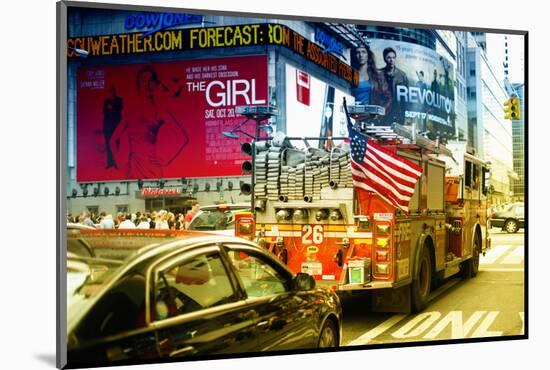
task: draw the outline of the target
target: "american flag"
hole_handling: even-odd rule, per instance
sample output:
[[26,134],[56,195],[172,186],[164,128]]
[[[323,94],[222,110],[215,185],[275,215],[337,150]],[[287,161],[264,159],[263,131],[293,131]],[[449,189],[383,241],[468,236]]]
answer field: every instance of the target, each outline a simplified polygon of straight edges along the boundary
[[421,167],[385,149],[356,130],[348,117],[348,130],[350,139],[352,176],[354,186],[365,190],[379,194],[384,200],[407,213],[410,199],[413,195],[416,183],[422,173]]

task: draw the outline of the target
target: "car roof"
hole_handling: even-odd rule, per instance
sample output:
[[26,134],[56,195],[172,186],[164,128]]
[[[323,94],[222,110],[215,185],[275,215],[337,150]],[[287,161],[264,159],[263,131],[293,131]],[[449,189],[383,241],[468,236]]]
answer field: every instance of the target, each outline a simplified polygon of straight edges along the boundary
[[78,229],[95,230],[95,228],[91,226],[78,223],[67,223],[67,229],[72,229],[70,230]]
[[[198,245],[202,245],[212,243],[233,243],[246,244],[251,246],[258,247],[255,244],[238,237],[230,236],[198,231],[154,230],[125,229],[121,230],[117,229],[97,229],[91,230],[84,229],[80,230],[72,230],[68,235],[68,239],[75,238],[85,242],[98,257],[105,257],[119,259],[124,259],[130,255],[153,256],[160,256],[170,252],[171,250],[188,246],[191,248]],[[146,257],[141,257],[136,259],[142,260]],[[114,256],[108,252],[116,253]]]
[[194,240],[198,238],[212,236],[208,233],[193,231],[159,230],[123,229],[80,229],[74,230],[67,234],[69,239],[77,238],[84,241],[93,249],[133,249],[137,251],[147,246],[151,245],[162,244],[173,241]]
[[237,209],[242,209],[251,208],[251,203],[247,203],[246,202],[242,203],[224,203],[208,205],[199,207],[200,210],[214,210],[220,208],[220,207],[225,208],[229,208],[230,210]]

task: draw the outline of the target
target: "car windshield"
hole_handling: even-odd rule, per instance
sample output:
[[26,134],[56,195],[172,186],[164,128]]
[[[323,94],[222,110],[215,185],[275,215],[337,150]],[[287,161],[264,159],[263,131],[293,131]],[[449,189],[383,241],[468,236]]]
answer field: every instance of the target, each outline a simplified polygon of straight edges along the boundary
[[234,213],[226,208],[225,210],[219,209],[212,209],[208,210],[204,210],[200,211],[190,224],[189,229],[192,230],[226,230],[233,229]]
[[71,323],[81,310],[85,308],[91,300],[100,293],[109,281],[124,264],[125,260],[118,260],[101,258],[81,257],[72,257],[67,260],[67,322]]

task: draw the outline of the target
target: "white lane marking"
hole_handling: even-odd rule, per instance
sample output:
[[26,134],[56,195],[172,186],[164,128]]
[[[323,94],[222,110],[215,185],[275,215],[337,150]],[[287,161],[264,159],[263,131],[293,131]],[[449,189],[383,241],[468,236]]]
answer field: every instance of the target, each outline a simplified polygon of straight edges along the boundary
[[391,334],[395,338],[402,339],[416,337],[420,336],[424,332],[432,325],[441,317],[441,313],[436,311],[432,312],[427,312],[416,315],[415,317],[404,325],[398,330]]
[[481,256],[480,259],[480,263],[481,265],[486,264],[491,264],[493,263],[505,253],[510,249],[512,248],[512,245],[495,245],[487,252],[485,256]]
[[383,333],[396,324],[404,318],[409,315],[403,314],[399,314],[391,317],[379,325],[352,341],[347,344],[351,346],[356,345],[362,345],[367,344],[373,339]]
[[477,311],[473,313],[467,321],[463,323],[463,311],[451,311],[441,320],[436,324],[434,328],[427,333],[424,337],[426,339],[436,339],[446,327],[451,323],[451,339],[459,339],[466,338],[475,325],[487,311]]
[[497,317],[499,313],[498,311],[490,311],[472,335],[472,338],[485,337],[498,336],[502,336],[502,331],[490,331],[488,330],[491,325]]
[[[442,313],[437,311],[421,313],[416,315],[397,330],[391,334],[394,338],[403,339],[419,337],[426,333],[423,337],[425,339],[434,339],[441,337],[441,333],[451,324],[451,339],[457,339],[502,336],[504,332],[500,331],[489,330],[491,326],[495,321],[500,312],[498,311],[475,311],[464,323],[463,319],[464,311],[450,311],[441,319]],[[409,315],[401,314],[393,316],[373,329],[345,345],[357,345],[368,344],[373,339],[383,333]],[[524,334],[524,312],[518,312],[522,323],[520,334]],[[476,330],[470,336],[469,334],[478,323],[480,322]],[[432,325],[434,325],[432,329],[428,330]]]
[[519,245],[509,254],[506,257],[501,263],[502,264],[520,264],[523,262],[524,256],[524,247],[523,245]]

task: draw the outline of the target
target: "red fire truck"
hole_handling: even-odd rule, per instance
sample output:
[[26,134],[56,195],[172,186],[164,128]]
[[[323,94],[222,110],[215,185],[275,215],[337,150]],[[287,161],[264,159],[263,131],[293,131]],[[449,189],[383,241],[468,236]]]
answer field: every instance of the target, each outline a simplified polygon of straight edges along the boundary
[[295,272],[305,272],[311,274],[319,284],[328,285],[337,291],[346,292],[362,290],[371,292],[372,310],[390,312],[417,312],[426,307],[431,289],[441,280],[458,273],[464,278],[475,277],[478,271],[480,255],[490,247],[490,239],[487,232],[487,205],[489,169],[486,163],[466,150],[464,145],[441,145],[437,142],[416,134],[415,128],[401,125],[390,127],[375,127],[359,122],[368,137],[421,167],[422,173],[409,204],[408,215],[397,209],[377,194],[353,187],[349,173],[349,155],[344,148],[333,148],[329,151],[309,148],[301,150],[262,144],[255,153],[253,201],[255,213],[243,213],[236,216],[236,235],[253,239],[274,253]]

